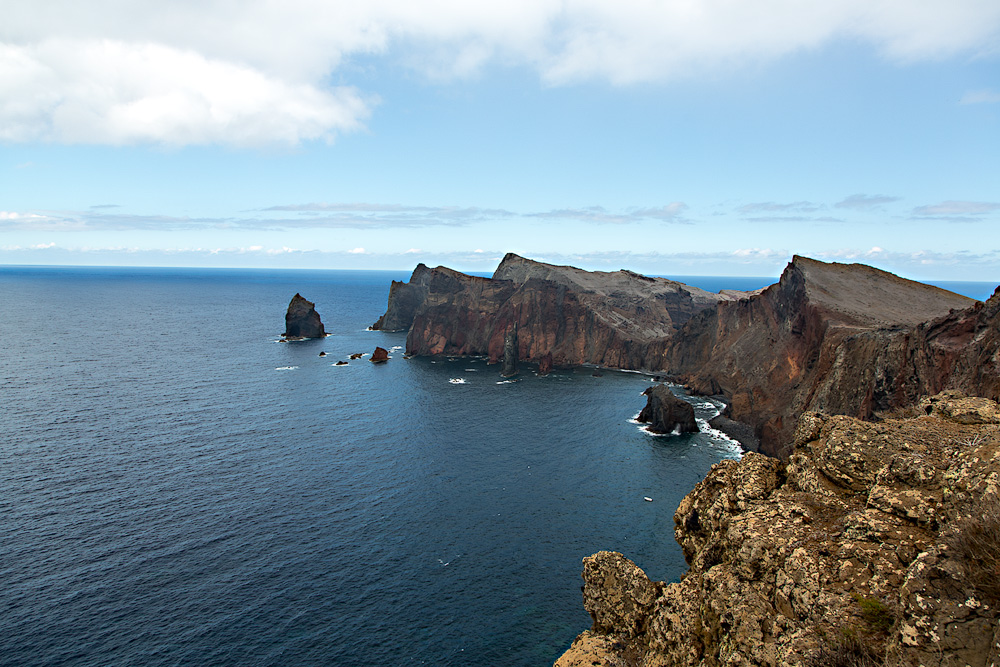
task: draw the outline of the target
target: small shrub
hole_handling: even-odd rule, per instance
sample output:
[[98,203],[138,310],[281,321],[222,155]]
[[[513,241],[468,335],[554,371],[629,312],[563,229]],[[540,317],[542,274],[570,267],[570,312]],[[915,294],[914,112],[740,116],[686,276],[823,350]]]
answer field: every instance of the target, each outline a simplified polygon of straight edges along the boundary
[[984,598],[995,603],[1000,601],[1000,508],[991,502],[989,507],[981,506],[973,516],[956,522],[955,529],[946,540],[953,556],[959,561],[968,585]]
[[812,657],[808,662],[809,667],[880,667],[885,663],[880,643],[873,641],[868,637],[851,629],[845,629],[838,638],[826,641]]
[[821,646],[808,661],[809,667],[882,667],[885,663],[885,643],[889,632],[895,624],[895,615],[889,606],[877,598],[854,595],[864,625],[852,625],[841,628],[839,634],[832,636],[824,632],[820,632]]
[[888,606],[880,600],[873,598],[868,598],[857,595],[856,599],[860,608],[862,618],[870,631],[878,633],[887,633],[893,626],[895,622],[894,615]]

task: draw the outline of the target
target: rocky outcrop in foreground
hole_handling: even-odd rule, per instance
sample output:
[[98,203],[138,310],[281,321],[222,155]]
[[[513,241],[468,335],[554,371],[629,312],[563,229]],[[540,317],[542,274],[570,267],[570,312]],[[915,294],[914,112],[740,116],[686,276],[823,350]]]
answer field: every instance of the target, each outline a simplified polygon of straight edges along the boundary
[[717,464],[676,509],[675,534],[691,567],[678,583],[654,582],[622,554],[601,552],[584,560],[584,603],[594,623],[556,663],[557,667],[612,665],[648,667],[823,665],[966,665],[984,667],[1000,662],[1000,410],[994,401],[951,393],[921,400],[918,417],[873,423],[849,417],[806,413],[800,419],[794,436],[795,448],[786,462],[752,453]]
[[784,457],[799,415],[808,410],[867,418],[880,411],[911,405],[920,397],[952,388],[996,399],[1000,398],[1000,297],[995,296],[986,304],[860,264],[835,264],[795,256],[777,283],[748,299],[722,303],[693,317],[674,337],[663,364],[668,371],[682,377],[693,391],[710,395],[721,394],[728,398],[726,416],[752,426],[766,454]]
[[643,393],[647,398],[647,403],[635,420],[641,423],[650,424],[647,428],[649,432],[658,434],[683,433],[695,433],[699,431],[696,421],[692,405],[674,395],[668,386],[662,384],[649,387]]
[[311,338],[318,338],[327,336],[319,315],[315,309],[315,304],[296,293],[290,302],[285,317],[286,327],[283,336],[288,339]]
[[695,314],[721,300],[734,300],[746,293],[714,294],[670,280],[642,276],[629,271],[591,272],[567,266],[550,265],[507,254],[491,278],[469,276],[444,267],[430,268],[419,264],[408,283],[392,282],[387,311],[371,328],[386,331],[408,331],[405,353],[415,355],[487,356],[492,364],[502,359],[506,334],[516,331],[516,359],[539,364],[545,369],[589,364],[626,369],[659,368],[668,339]]

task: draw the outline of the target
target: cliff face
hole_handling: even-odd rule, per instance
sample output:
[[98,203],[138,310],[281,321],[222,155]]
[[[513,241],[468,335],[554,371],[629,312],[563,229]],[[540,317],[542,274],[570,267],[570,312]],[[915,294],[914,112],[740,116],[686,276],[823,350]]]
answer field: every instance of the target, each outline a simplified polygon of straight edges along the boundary
[[[415,269],[409,282],[392,281],[388,301],[387,310],[371,328],[375,330],[390,331],[407,331],[412,323],[415,313],[426,297],[429,289],[428,285],[432,277],[432,270],[425,265],[421,263]],[[435,270],[439,273],[458,273],[442,267]]]
[[1000,657],[1000,409],[994,401],[944,393],[920,403],[922,417],[873,423],[842,416],[804,413],[795,434],[796,448],[787,463],[755,454],[718,464],[677,507],[674,533],[691,568],[678,583],[654,582],[621,554],[601,552],[584,560],[584,603],[594,623],[556,663],[557,667],[628,664],[643,667],[731,665],[754,666],[858,664],[994,666]]
[[465,275],[447,268],[418,266],[409,283],[392,283],[387,312],[372,328],[386,330],[408,330],[407,353],[421,355],[487,355],[492,363],[502,358],[505,332],[517,330],[517,359],[552,366],[572,366],[587,363],[627,369],[660,368],[669,337],[696,313],[722,300],[733,300],[740,294],[716,295],[666,279],[645,277],[628,271],[590,272],[570,267],[542,264],[508,253],[491,279]]
[[728,417],[753,425],[761,440],[764,453],[780,456],[788,454],[782,445],[790,442],[797,416],[807,409],[869,418],[875,411],[911,404],[920,396],[953,387],[997,398],[997,314],[1000,304],[996,295],[986,308],[970,299],[929,285],[913,282],[864,265],[830,264],[796,256],[777,283],[749,299],[722,303],[693,317],[674,338],[665,358],[668,371],[680,374],[695,391],[729,397]]
[[951,388],[1000,399],[1000,294],[983,304],[932,286],[921,284],[863,265],[826,263],[796,256],[776,284],[755,294],[732,292],[713,294],[666,279],[648,278],[628,271],[595,272],[534,262],[509,253],[490,279],[470,276],[445,268],[419,265],[408,283],[393,282],[387,311],[373,329],[408,330],[407,353],[422,355],[485,355],[494,363],[503,357],[506,333],[517,330],[516,349],[507,357],[537,363],[542,368],[588,364],[617,368],[662,371],[682,377],[695,392],[725,395],[729,404],[726,416],[750,426],[762,452],[783,458],[798,416],[808,410],[862,417],[912,404],[920,396]]

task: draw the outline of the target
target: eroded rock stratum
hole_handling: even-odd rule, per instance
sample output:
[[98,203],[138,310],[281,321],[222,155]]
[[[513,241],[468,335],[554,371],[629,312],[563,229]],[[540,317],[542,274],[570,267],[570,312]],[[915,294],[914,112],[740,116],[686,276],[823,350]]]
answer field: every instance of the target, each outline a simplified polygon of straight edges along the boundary
[[[788,462],[752,453],[717,464],[682,502],[675,513],[675,535],[691,568],[678,583],[651,582],[640,568],[619,553],[601,552],[584,559],[584,603],[594,623],[556,663],[557,667],[612,665],[651,667],[821,665],[851,664],[991,666],[1000,663],[1000,410],[996,402],[949,392],[921,400],[914,417],[873,422],[809,412],[800,416]],[[846,655],[855,662],[836,662]]]

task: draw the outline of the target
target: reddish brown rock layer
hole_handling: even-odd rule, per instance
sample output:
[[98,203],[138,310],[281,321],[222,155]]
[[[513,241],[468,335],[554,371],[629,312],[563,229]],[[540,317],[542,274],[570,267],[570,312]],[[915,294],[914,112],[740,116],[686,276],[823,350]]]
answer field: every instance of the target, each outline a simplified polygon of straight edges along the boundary
[[592,364],[625,369],[660,368],[668,340],[680,324],[721,299],[734,299],[733,295],[721,296],[661,278],[650,278],[627,271],[590,272],[570,267],[542,264],[508,253],[491,279],[470,276],[442,267],[432,269],[419,265],[408,283],[392,283],[387,312],[372,328],[384,330],[408,330],[407,353],[419,355],[485,355],[494,363],[502,357],[506,331],[517,330],[517,359],[553,367]]

